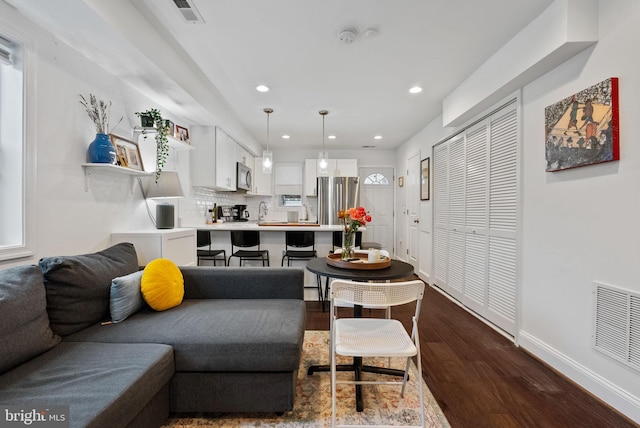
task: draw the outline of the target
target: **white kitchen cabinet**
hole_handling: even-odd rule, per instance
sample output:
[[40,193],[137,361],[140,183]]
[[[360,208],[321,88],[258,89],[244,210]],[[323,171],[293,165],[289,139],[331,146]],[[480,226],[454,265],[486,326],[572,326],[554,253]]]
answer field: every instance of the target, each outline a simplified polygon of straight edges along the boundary
[[317,196],[317,159],[305,159],[305,173],[304,192],[305,196]]
[[191,181],[193,186],[212,187],[220,190],[231,191],[236,191],[236,147],[237,143],[218,127],[207,127],[193,126],[191,130],[191,140],[195,150],[191,152]]
[[327,159],[327,167],[325,172],[321,171],[321,169],[319,165],[319,159],[316,159],[316,167],[317,177],[333,176],[337,175],[335,173],[337,163],[337,159]]
[[237,143],[223,131],[218,127],[215,128],[216,146],[216,187],[222,190],[236,190],[236,157],[235,153]]
[[318,159],[305,159],[305,183],[304,192],[306,196],[317,196],[317,177],[332,176],[358,176],[358,170],[357,159],[327,159],[328,164],[326,172],[320,172],[320,169],[318,165],[319,161]]
[[236,142],[236,161],[243,164],[248,166],[253,169],[254,167],[254,158],[252,154],[245,148],[241,145]]
[[336,159],[336,167],[334,173],[335,176],[344,176],[355,177],[359,176],[358,163],[357,159]]
[[262,167],[263,157],[256,157],[254,159],[252,187],[252,194],[260,196],[273,196],[273,191],[272,181],[273,173],[267,174],[262,172]]
[[275,195],[301,195],[303,191],[303,167],[301,163],[279,163],[274,165],[274,175]]
[[178,229],[156,229],[111,233],[111,245],[119,243],[126,242],[132,243],[136,250],[139,266],[145,266],[151,261],[158,258],[165,258],[171,260],[179,266],[195,266],[197,261],[196,256],[196,234],[195,229],[182,228]]

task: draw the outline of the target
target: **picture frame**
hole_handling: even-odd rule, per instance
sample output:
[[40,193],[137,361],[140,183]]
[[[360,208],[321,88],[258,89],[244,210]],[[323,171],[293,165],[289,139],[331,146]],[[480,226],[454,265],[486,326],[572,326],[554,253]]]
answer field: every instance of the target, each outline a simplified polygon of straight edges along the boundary
[[175,125],[175,131],[174,138],[175,138],[186,143],[189,143],[189,133],[188,129],[179,125]]
[[113,134],[109,134],[111,142],[116,150],[116,162],[119,166],[139,171],[144,171],[143,163],[138,144],[134,142]]
[[420,199],[424,201],[425,200],[430,200],[430,158],[428,157],[420,161],[421,180],[420,183]]
[[619,107],[618,78],[612,77],[575,93],[545,108],[545,145],[546,172],[553,172],[612,161],[620,160],[619,139]]
[[398,185],[399,187],[403,187],[404,185],[404,176],[400,176],[399,178],[398,176]]
[[174,136],[175,134],[175,125],[172,121],[167,119],[166,121],[165,119],[165,123],[167,130],[167,135]]

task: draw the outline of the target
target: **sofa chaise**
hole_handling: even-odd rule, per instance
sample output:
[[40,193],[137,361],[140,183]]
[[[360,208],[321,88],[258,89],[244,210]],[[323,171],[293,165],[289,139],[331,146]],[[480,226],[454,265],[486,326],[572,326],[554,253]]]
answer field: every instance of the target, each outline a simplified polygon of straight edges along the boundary
[[0,355],[0,404],[18,406],[26,411],[39,406],[69,406],[69,419],[71,427],[149,427],[161,425],[171,412],[286,412],[292,409],[304,335],[306,311],[303,296],[303,270],[295,268],[227,267],[179,267],[184,283],[184,297],[180,305],[159,312],[145,305],[125,309],[131,313],[114,322],[114,285],[120,280],[129,283],[139,281],[144,272],[139,270],[134,246],[125,242],[94,254],[43,258],[38,265],[20,266],[0,271],[0,335],[3,345]]

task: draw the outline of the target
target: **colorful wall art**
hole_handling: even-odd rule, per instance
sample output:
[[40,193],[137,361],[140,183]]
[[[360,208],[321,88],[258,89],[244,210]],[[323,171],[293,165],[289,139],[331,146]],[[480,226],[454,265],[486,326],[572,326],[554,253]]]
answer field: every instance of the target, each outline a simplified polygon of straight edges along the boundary
[[610,161],[619,160],[619,127],[618,96],[618,78],[610,78],[583,90],[545,108],[545,135],[546,171],[556,171]]

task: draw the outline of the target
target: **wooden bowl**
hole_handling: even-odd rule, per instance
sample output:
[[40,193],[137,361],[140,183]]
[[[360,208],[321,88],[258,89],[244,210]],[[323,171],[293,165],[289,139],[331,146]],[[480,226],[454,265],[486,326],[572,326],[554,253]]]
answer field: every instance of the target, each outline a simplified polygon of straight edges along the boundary
[[336,267],[345,269],[364,270],[370,270],[383,269],[389,267],[391,264],[391,258],[382,255],[379,262],[375,263],[368,263],[368,253],[355,253],[352,259],[342,260],[341,254],[331,254],[327,256],[326,260],[329,265]]

